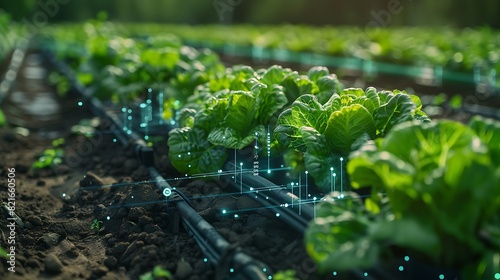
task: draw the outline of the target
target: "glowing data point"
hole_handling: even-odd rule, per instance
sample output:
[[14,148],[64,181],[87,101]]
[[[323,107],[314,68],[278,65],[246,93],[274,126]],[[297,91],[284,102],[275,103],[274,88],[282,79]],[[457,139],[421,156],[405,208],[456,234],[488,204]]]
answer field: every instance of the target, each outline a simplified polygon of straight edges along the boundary
[[132,200],[134,197],[135,196],[131,196]]
[[240,162],[240,166],[243,166],[243,164],[244,163]]
[[336,177],[336,173],[333,173],[333,176]]
[[166,197],[168,197],[172,194],[172,190],[169,188],[165,188],[163,191],[163,195]]
[[222,214],[226,214],[227,212],[227,210],[222,210]]
[[235,213],[234,218],[239,218],[239,216],[240,215],[236,214]]
[[270,280],[274,278],[272,276],[268,276],[268,279]]
[[269,175],[271,172],[271,170],[268,169],[267,172]]
[[251,186],[250,191],[253,191],[255,189],[252,187]]
[[[365,277],[368,277],[368,273],[366,271],[364,274]],[[342,158],[341,157],[341,159],[342,159]]]
[[410,257],[409,256],[405,256],[404,259],[404,260],[408,262],[410,259]]
[[318,199],[315,197],[312,199],[315,201]]
[[117,141],[116,137],[115,139],[114,137],[113,142],[116,143]]
[[400,272],[404,271],[404,267],[403,266],[399,266],[399,271],[402,271]]
[[106,219],[107,220],[109,221],[110,220],[110,216],[107,216]]
[[181,158],[181,155],[178,155],[178,158]]
[[276,213],[276,217],[279,217],[281,215],[278,213]]
[[332,166],[330,169],[332,172],[334,170]]
[[444,278],[445,280],[445,276],[442,274],[440,274],[439,277],[439,279],[443,280]]
[[344,160],[342,156],[340,159],[340,161],[343,161]]
[[176,123],[173,119],[170,123],[171,125],[175,125]]
[[305,174],[308,174],[308,171],[305,171]]
[[206,263],[208,262],[208,259],[206,258],[205,257],[203,261]]
[[64,193],[63,192],[62,197],[66,197],[66,194]]
[[230,273],[234,273],[234,268],[231,268],[230,271]]
[[337,276],[337,272],[335,270],[333,273],[333,276]]
[[78,106],[81,106],[79,107],[83,106],[83,102],[78,102]]
[[148,88],[148,93],[151,93],[152,92],[152,88]]
[[263,268],[263,272],[267,272],[267,268]]
[[495,275],[495,279],[500,279],[500,273],[496,273]]
[[287,203],[286,202],[284,206],[286,207],[289,207],[289,204]]

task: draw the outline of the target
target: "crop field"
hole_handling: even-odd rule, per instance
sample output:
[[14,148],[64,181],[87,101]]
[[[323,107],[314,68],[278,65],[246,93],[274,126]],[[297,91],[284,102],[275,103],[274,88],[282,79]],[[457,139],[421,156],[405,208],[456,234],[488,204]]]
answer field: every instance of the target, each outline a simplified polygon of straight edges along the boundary
[[305,279],[500,279],[500,31],[488,26],[460,28],[391,26],[384,28],[282,24],[232,24],[130,23],[108,20],[104,13],[83,22],[50,23],[35,32],[0,9],[0,180],[1,192],[0,279],[215,279],[282,280]]

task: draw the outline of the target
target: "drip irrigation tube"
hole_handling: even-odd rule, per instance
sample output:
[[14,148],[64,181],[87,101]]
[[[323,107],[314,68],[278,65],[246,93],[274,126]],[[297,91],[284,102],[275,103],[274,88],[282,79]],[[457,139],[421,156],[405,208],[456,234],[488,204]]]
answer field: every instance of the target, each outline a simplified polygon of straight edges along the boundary
[[[310,205],[302,204],[299,198],[295,195],[287,191],[282,189],[273,183],[262,177],[249,174],[244,174],[240,177],[236,176],[236,181],[230,180],[230,184],[236,189],[243,188],[243,192],[253,199],[272,211],[276,212],[284,221],[301,234],[303,234],[307,227],[309,222],[314,216],[313,209]],[[263,191],[252,191],[251,188],[256,189],[260,189]],[[295,208],[291,207],[296,204]]]

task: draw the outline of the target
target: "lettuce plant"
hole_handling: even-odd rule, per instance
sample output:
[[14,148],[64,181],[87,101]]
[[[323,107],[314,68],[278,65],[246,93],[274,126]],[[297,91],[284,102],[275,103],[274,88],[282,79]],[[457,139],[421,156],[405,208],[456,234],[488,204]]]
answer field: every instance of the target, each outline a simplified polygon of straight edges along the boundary
[[240,150],[258,140],[259,144],[264,145],[267,125],[274,127],[277,121],[277,115],[284,107],[288,106],[296,95],[307,92],[324,99],[324,96],[330,96],[343,87],[334,75],[329,73],[325,67],[315,67],[310,70],[307,75],[300,75],[290,69],[274,66],[256,71],[250,67],[237,65],[227,69],[225,73],[198,87],[184,108],[179,111],[178,122],[181,128],[175,129],[169,133],[169,156],[175,168],[182,172],[191,174],[209,172],[213,172],[219,169],[227,158],[226,149],[233,149]]
[[354,188],[372,186],[372,194],[364,203],[358,198],[336,201],[328,200],[318,208],[318,219],[312,222],[306,235],[307,250],[319,264],[322,270],[335,269],[369,268],[389,253],[394,253],[391,248],[400,248],[408,251],[422,261],[441,267],[460,270],[467,279],[479,279],[482,274],[488,280],[493,276],[492,267],[499,265],[498,254],[500,241],[500,123],[475,116],[468,127],[458,122],[444,121],[430,123],[410,122],[396,126],[384,138],[366,143],[360,150],[353,153],[347,167]]
[[327,188],[330,184],[331,177],[329,168],[340,166],[342,158],[346,158],[352,150],[359,146],[365,141],[379,137],[383,137],[392,127],[399,123],[416,119],[429,122],[428,116],[421,110],[422,105],[420,99],[416,96],[407,94],[403,91],[381,91],[377,92],[375,88],[369,88],[365,91],[355,88],[350,88],[329,96],[329,100],[323,104],[319,101],[317,96],[306,94],[297,98],[290,108],[281,113],[279,117],[279,126],[275,129],[279,142],[286,146],[291,147],[304,153],[304,157],[306,168],[320,188]]

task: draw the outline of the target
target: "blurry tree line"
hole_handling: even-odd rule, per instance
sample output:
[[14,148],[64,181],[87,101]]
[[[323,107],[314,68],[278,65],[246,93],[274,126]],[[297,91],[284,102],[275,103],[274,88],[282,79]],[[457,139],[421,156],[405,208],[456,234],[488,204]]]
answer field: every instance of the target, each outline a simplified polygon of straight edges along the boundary
[[184,23],[192,24],[223,23],[227,24],[234,23],[268,24],[285,23],[323,25],[354,25],[363,26],[375,22],[381,26],[414,25],[445,25],[457,27],[480,26],[487,25],[496,28],[500,28],[500,0],[494,0],[353,0],[349,1],[331,0],[141,0],[1,0],[0,7],[13,15],[15,19],[20,20],[24,18],[30,20],[37,12],[57,5],[58,11],[49,17],[50,22],[73,21],[80,21],[95,17],[98,12],[103,10],[108,13],[109,19],[121,21],[156,22]]

